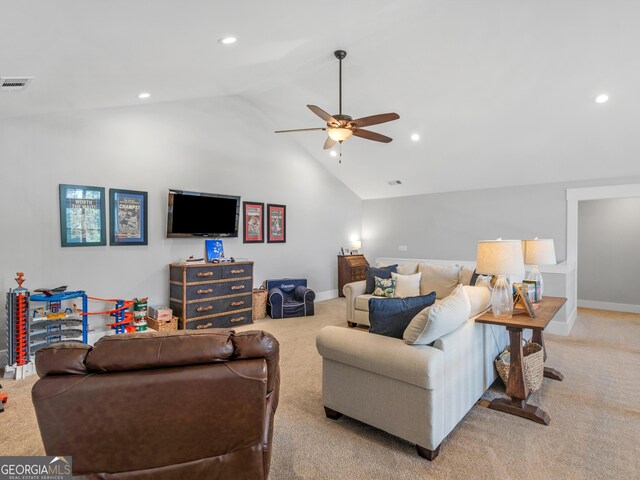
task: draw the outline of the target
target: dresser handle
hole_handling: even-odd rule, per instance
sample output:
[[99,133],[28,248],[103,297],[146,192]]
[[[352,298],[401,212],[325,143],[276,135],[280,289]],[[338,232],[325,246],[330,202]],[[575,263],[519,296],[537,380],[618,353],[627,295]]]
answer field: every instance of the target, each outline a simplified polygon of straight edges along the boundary
[[210,321],[209,323],[202,325],[200,325],[196,326],[196,329],[204,329],[212,327],[213,325]]
[[199,277],[208,277],[213,275],[213,272],[211,271],[207,271],[209,272],[198,272],[197,275]]
[[245,285],[236,285],[231,287],[231,290],[240,290],[245,288]]
[[214,307],[210,305],[209,306],[203,307],[198,307],[196,310],[196,311],[201,312],[212,310]]
[[234,306],[241,306],[245,304],[245,302],[243,301],[235,301],[237,302],[233,302],[229,305]]
[[198,294],[203,294],[212,293],[213,291],[213,289],[209,288],[207,289],[199,289],[195,292]]
[[236,323],[244,320],[245,319],[244,315],[243,317],[237,317],[230,320],[231,323]]
[[231,274],[237,274],[244,273],[244,269],[235,269],[230,271]]

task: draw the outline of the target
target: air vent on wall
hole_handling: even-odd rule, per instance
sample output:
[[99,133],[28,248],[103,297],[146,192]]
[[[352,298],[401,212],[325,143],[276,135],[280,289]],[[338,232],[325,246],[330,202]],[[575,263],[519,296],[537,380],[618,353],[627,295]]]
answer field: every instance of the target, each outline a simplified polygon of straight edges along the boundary
[[391,186],[400,185],[402,182],[400,180],[391,180],[386,182]]
[[13,91],[22,90],[26,88],[29,84],[32,81],[33,77],[0,77],[0,91]]

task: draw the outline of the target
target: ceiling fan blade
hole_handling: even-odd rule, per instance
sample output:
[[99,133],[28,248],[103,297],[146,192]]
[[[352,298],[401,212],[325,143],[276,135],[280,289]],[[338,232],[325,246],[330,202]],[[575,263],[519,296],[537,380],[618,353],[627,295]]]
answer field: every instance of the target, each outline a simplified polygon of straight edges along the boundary
[[395,113],[384,113],[386,114],[381,114],[365,117],[360,118],[352,121],[358,128],[370,126],[388,122],[399,119],[399,115]]
[[274,133],[288,133],[292,132],[311,131],[326,130],[326,128],[306,128],[302,129],[298,129],[284,130],[275,131]]
[[388,143],[392,141],[392,138],[386,136],[378,133],[362,129],[353,129],[353,135],[369,140],[377,141],[379,142]]
[[307,106],[311,111],[324,120],[329,123],[339,123],[338,121],[329,114],[323,110],[319,107],[314,105],[307,105]]
[[337,142],[330,137],[327,137],[326,142],[325,140],[324,147],[322,147],[326,150],[327,149],[331,149]]

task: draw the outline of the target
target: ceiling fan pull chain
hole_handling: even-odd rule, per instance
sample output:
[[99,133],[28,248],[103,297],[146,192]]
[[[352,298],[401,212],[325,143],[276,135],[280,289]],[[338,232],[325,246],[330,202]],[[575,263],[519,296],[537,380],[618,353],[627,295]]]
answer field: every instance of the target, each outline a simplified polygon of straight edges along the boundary
[[339,142],[339,164],[342,164],[342,142]]

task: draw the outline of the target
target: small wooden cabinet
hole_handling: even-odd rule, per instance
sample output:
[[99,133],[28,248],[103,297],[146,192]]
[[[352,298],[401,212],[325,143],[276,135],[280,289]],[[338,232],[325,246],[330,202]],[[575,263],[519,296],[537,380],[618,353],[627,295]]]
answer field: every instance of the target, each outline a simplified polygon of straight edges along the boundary
[[366,275],[365,271],[369,264],[364,255],[359,254],[357,255],[338,255],[338,288],[340,297],[344,297],[343,288],[345,284],[366,279]]
[[170,264],[170,304],[174,313],[179,319],[179,329],[186,329],[227,328],[252,323],[253,262],[234,262],[215,264]]

